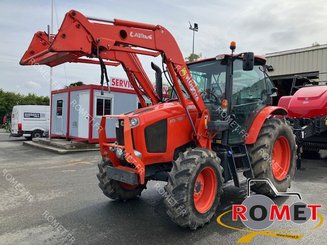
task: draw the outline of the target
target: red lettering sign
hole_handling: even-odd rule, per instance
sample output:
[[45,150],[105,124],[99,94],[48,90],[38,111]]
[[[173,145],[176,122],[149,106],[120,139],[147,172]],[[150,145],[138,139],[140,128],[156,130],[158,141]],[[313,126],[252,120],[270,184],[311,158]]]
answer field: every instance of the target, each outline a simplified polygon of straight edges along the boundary
[[131,90],[133,90],[133,88],[130,82],[128,81],[130,80],[118,78],[111,78],[111,83],[110,87],[126,89]]

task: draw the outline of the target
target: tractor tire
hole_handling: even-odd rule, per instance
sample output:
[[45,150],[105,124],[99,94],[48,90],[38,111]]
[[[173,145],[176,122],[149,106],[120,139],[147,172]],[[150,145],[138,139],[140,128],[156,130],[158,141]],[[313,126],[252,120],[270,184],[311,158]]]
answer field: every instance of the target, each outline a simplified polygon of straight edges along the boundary
[[222,183],[223,183],[221,162],[216,153],[210,150],[201,148],[187,149],[184,153],[180,153],[179,157],[173,162],[173,166],[169,175],[168,182],[165,188],[164,199],[164,203],[167,209],[167,213],[173,221],[180,226],[189,228],[193,230],[202,227],[212,219],[219,204],[222,191]]
[[102,161],[98,164],[99,172],[97,175],[98,181],[99,179],[99,184],[98,184],[104,195],[111,199],[118,200],[126,201],[137,197],[141,195],[141,193],[146,187],[146,183],[143,185],[135,185],[135,186],[124,183],[108,178],[107,173],[107,166],[111,166],[112,165],[110,161],[108,160],[100,160]]
[[[296,143],[294,134],[284,118],[271,118],[266,120],[262,127],[255,144],[248,146],[249,153],[252,164],[253,173],[255,178],[268,178],[279,192],[285,192],[291,185],[291,181],[294,177],[296,165]],[[268,184],[259,182],[252,185],[252,190],[258,193],[274,197],[274,193]]]

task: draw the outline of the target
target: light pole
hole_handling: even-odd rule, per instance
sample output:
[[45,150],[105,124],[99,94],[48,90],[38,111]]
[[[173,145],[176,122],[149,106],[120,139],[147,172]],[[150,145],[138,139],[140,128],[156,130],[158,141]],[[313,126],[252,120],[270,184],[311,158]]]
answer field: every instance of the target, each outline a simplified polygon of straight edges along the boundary
[[190,26],[189,29],[193,31],[193,39],[192,50],[192,54],[194,54],[194,48],[195,36],[195,32],[198,32],[198,24],[196,23],[193,24],[193,27],[190,21],[189,22]]
[[[49,86],[50,91],[49,100],[50,113],[52,113],[52,108],[51,110],[52,104],[52,93],[53,75],[53,71],[51,66],[50,68],[50,72],[49,77],[50,75],[49,83],[50,81],[50,88]],[[54,0],[51,0],[51,24],[52,25],[48,26],[48,32],[49,42],[50,40],[50,35],[53,34],[53,18],[54,4]],[[49,130],[48,135],[49,141],[51,141],[51,118],[50,116],[49,126]]]

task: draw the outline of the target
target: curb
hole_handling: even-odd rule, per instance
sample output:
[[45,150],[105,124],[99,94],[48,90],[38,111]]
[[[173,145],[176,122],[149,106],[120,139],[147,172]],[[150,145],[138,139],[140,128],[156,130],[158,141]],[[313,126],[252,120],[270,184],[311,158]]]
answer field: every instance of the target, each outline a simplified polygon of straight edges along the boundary
[[30,146],[37,148],[46,150],[60,154],[66,154],[80,152],[95,151],[99,151],[99,148],[79,149],[72,149],[70,150],[57,148],[52,146],[44,145],[36,143],[32,141],[25,141],[24,140],[23,145]]

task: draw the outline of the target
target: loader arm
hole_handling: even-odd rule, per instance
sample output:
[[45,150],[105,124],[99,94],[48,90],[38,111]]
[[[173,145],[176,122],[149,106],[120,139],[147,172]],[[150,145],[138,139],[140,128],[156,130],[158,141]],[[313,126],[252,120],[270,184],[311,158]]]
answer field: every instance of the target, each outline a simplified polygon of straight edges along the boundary
[[[142,95],[146,95],[151,100],[152,104],[156,104],[160,102],[159,97],[155,92],[150,80],[147,75],[142,66],[136,54],[119,51],[108,51],[100,53],[102,54],[100,55],[106,59],[113,60],[117,61],[121,63],[128,77],[130,82],[137,94],[138,98],[141,103],[142,107],[147,106]],[[139,88],[141,87],[143,91]]]
[[[86,62],[84,56],[90,59],[99,58],[107,60],[115,60],[125,64],[124,68],[136,91],[140,99],[141,92],[136,85],[136,78],[148,97],[155,103],[159,102],[157,95],[153,92],[153,87],[149,81],[136,54],[151,56],[156,56],[161,55],[169,73],[181,104],[185,109],[187,115],[194,132],[195,139],[198,145],[202,147],[211,148],[211,139],[207,133],[207,123],[209,119],[209,115],[201,96],[190,74],[178,45],[170,32],[162,26],[147,24],[116,19],[112,20],[106,20],[91,18],[87,17],[75,10],[71,10],[66,14],[63,22],[57,34],[48,36],[46,33],[39,32],[35,34],[31,44],[20,61],[20,65],[44,64],[51,67],[59,65],[66,62],[99,63],[96,61]],[[195,124],[192,120],[187,107],[187,98],[182,89],[181,85],[184,87],[185,91],[199,112]],[[33,41],[36,37],[39,43]],[[125,54],[129,56],[128,60]]]
[[[135,90],[142,107],[147,106],[142,95],[144,95],[139,88],[142,84],[148,85],[144,88],[146,94],[151,100],[152,104],[156,104],[159,102],[158,97],[151,89],[147,89],[151,87],[151,82],[140,63],[139,59],[135,54],[118,51],[110,51],[106,52],[107,59],[109,59],[112,61],[105,61],[104,64],[111,66],[118,66],[121,64],[126,72],[129,79],[133,86]],[[21,65],[37,65],[46,64],[50,66],[52,65],[45,62],[48,62],[40,59],[40,55],[44,55],[49,52],[49,48],[53,40],[53,36],[49,37],[45,32],[37,32],[34,36],[28,49],[25,53],[21,61]],[[83,58],[77,58],[70,61],[69,62],[75,63],[100,64],[98,60]],[[78,57],[79,54],[72,54],[65,57]],[[45,56],[54,55],[54,53],[48,54]],[[63,53],[61,55],[69,55]],[[59,63],[63,60],[58,60]],[[141,81],[139,83],[136,81]]]

